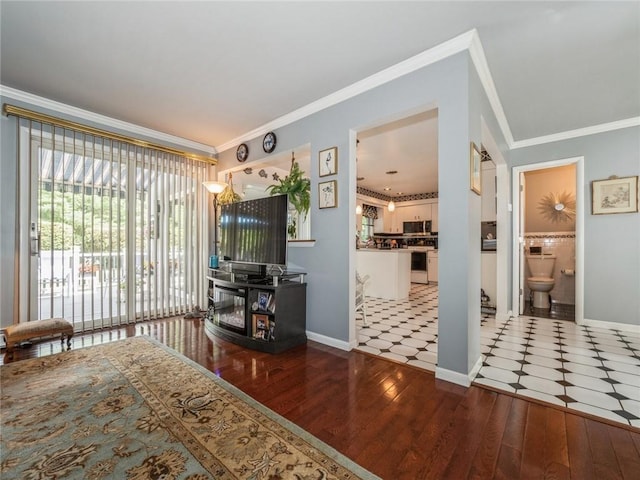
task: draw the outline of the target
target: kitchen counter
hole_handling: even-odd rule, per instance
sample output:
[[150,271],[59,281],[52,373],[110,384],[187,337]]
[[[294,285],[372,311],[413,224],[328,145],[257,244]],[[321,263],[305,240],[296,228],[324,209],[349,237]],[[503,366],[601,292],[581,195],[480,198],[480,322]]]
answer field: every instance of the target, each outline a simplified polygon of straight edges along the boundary
[[356,253],[356,266],[358,273],[362,276],[369,275],[369,279],[365,287],[366,296],[394,300],[408,299],[411,282],[411,251],[407,249],[395,249],[358,249]]

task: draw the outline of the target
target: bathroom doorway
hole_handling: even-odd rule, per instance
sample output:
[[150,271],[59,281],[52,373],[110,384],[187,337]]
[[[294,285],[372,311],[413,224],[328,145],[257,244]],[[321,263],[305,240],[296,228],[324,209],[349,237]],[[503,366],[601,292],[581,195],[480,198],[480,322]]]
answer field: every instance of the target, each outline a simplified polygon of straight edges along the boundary
[[513,289],[514,313],[535,317],[574,321],[581,325],[583,317],[583,222],[584,216],[583,159],[581,157],[562,160],[546,162],[514,168],[513,184],[514,225]]

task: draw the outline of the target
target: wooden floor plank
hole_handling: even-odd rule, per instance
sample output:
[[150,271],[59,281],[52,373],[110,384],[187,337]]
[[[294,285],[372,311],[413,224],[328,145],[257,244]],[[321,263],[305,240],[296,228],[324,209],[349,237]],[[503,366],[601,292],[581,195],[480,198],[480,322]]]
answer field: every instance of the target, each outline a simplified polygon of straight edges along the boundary
[[587,431],[587,435],[591,447],[591,451],[597,478],[602,479],[606,479],[623,478],[613,446],[610,439],[606,425],[589,419],[585,420]]
[[502,395],[498,395],[490,415],[486,427],[481,435],[480,445],[473,461],[469,474],[469,478],[492,478],[496,469],[496,465],[502,444],[507,422],[510,417],[512,404],[514,399],[510,397]]
[[546,461],[545,468],[545,478],[566,479],[570,479],[570,469],[568,456],[566,426],[565,423],[565,413],[561,411],[553,409],[545,409],[545,452],[544,456]]
[[568,414],[565,418],[565,423],[567,431],[567,449],[572,479],[581,480],[589,480],[596,479],[596,473],[592,459],[590,442],[589,442],[585,419],[579,415]]
[[[173,318],[76,336],[73,340],[73,349],[142,334],[149,335],[195,361],[385,480],[412,480],[458,478],[482,478],[513,479],[567,477],[580,480],[617,478],[638,480],[637,472],[640,459],[640,430],[613,426],[558,408],[476,386],[467,388],[437,379],[429,372],[354,351],[347,352],[313,342],[276,355],[252,351],[219,339],[206,332],[201,321]],[[16,350],[16,359],[35,357],[60,351],[60,341],[51,341]]]
[[545,462],[544,451],[545,453],[545,407],[538,404],[530,404],[528,410],[522,448],[523,449],[521,469],[521,478],[544,478]]
[[640,457],[629,432],[615,429],[608,429],[609,436],[623,477],[628,478],[635,476],[640,479]]

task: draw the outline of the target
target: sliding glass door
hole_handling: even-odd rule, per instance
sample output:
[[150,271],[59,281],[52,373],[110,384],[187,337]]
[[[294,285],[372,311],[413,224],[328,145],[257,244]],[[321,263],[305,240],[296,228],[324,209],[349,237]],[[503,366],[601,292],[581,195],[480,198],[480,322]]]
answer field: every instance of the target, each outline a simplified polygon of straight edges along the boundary
[[28,251],[21,252],[22,265],[28,265],[28,281],[22,281],[28,320],[61,317],[73,322],[80,331],[119,325],[139,320],[183,314],[195,305],[204,305],[204,281],[207,251],[206,196],[201,184],[206,178],[207,164],[176,155],[22,119],[20,123],[20,151],[21,169],[22,185],[27,191],[21,197],[25,203],[20,224],[28,224],[28,241],[22,242]]

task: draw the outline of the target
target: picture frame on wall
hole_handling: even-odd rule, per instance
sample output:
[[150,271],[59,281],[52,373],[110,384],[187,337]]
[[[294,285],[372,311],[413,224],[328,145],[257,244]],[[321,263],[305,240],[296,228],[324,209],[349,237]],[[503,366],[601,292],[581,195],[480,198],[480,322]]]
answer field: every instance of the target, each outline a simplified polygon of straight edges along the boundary
[[592,198],[592,215],[624,213],[633,213],[638,212],[638,176],[620,177],[612,176],[607,179],[601,180],[595,180],[591,182]]
[[333,180],[331,181],[321,182],[318,184],[319,202],[319,209],[331,208],[335,208],[337,205],[337,181]]
[[337,169],[338,151],[337,147],[333,147],[326,149],[319,152],[319,158],[318,162],[319,172],[319,176],[322,177],[337,174]]
[[478,148],[474,142],[471,142],[470,147],[470,189],[478,195],[481,195],[481,154]]

